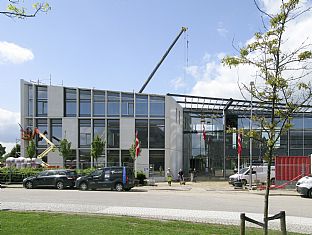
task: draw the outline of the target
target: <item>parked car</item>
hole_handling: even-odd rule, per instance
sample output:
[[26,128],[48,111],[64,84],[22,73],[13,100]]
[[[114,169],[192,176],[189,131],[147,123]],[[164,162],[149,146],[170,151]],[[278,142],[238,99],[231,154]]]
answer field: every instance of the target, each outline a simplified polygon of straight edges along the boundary
[[85,190],[92,189],[90,190],[103,189],[109,189],[119,191],[124,191],[122,190],[128,191],[135,186],[135,181],[133,171],[131,168],[125,167],[104,167],[106,168],[101,168],[94,171],[86,176],[79,177],[76,181],[76,187],[81,190]]
[[67,187],[73,188],[75,186],[75,182],[77,178],[77,174],[76,171],[72,170],[56,169],[58,170],[46,170],[41,172],[35,176],[28,177],[23,180],[23,186],[27,189],[37,188],[42,187],[53,187],[59,189],[63,189]]
[[297,184],[296,185],[296,191],[300,194],[307,197],[312,198],[312,175],[308,176],[305,176],[298,180]]
[[[240,169],[240,171],[235,174],[231,175],[229,178],[229,184],[235,185],[235,182],[241,181],[243,185],[249,184],[250,176],[250,171],[249,167],[244,168]],[[266,182],[267,178],[267,171],[268,167],[265,165],[261,165],[263,166],[253,166],[252,169],[252,181],[254,184],[257,180],[259,183],[263,183]],[[275,183],[275,166],[271,166],[271,172],[270,176],[271,184]]]

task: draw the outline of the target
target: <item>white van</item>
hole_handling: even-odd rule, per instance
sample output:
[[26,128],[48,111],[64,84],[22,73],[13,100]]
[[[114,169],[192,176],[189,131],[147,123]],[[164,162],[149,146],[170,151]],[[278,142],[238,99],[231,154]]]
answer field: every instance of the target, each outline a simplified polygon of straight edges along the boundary
[[[252,183],[257,183],[255,182],[261,183],[265,183],[267,178],[267,165],[263,165],[259,166],[253,166],[252,169]],[[249,167],[244,168],[240,169],[240,171],[235,174],[231,175],[229,178],[229,184],[230,184],[234,185],[236,181],[241,181],[244,185],[249,184],[250,177],[249,172]],[[275,166],[271,166],[271,184],[274,184],[275,182]]]

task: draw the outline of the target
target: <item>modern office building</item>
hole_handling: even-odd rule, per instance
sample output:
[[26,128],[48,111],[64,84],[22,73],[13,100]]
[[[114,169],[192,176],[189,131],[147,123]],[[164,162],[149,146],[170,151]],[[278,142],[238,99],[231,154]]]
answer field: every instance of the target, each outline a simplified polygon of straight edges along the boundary
[[[265,104],[243,100],[223,99],[175,94],[160,95],[89,89],[56,86],[31,83],[21,80],[21,125],[25,128],[37,128],[42,132],[47,131],[47,137],[58,146],[58,142],[52,136],[62,139],[67,138],[72,144],[72,155],[64,162],[58,151],[50,152],[43,160],[49,164],[77,168],[86,168],[91,166],[93,160],[90,156],[91,141],[98,134],[106,143],[105,150],[97,162],[98,166],[108,165],[129,165],[134,164],[129,153],[129,148],[133,144],[136,131],[140,141],[141,153],[137,160],[137,169],[143,171],[148,177],[164,177],[166,168],[170,168],[175,176],[181,167],[185,172],[195,168],[198,173],[203,175],[221,177],[231,174],[237,163],[237,135],[226,132],[228,128],[252,128],[258,131],[262,137],[267,138],[262,130],[251,122],[250,116],[259,112],[267,112]],[[275,154],[286,156],[303,156],[312,154],[312,121],[311,106],[306,106],[291,119],[293,126],[287,133],[283,133],[278,142]],[[250,159],[262,161],[265,149],[261,142],[251,141],[244,136],[243,143],[242,164],[248,164]],[[37,155],[45,150],[48,145],[43,141],[36,141]],[[21,153],[24,157],[28,141],[21,140]]]

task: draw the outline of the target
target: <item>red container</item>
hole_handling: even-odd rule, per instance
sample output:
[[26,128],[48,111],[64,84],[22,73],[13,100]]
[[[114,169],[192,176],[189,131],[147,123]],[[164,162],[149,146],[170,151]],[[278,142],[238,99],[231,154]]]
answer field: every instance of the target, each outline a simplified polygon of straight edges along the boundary
[[311,173],[311,157],[309,156],[276,156],[275,161],[275,176],[276,180],[281,181],[290,181],[295,179],[298,178],[297,181],[301,176],[310,175]]

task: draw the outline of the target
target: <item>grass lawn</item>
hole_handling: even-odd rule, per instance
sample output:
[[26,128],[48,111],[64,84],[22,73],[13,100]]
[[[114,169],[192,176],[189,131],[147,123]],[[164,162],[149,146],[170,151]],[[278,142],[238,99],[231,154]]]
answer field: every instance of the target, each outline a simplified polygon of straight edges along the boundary
[[[59,235],[64,234],[68,235],[71,234],[123,234],[121,235],[130,234],[136,235],[157,234],[174,235],[178,234],[185,235],[191,234],[195,235],[200,234],[240,234],[239,226],[229,226],[175,221],[163,221],[143,219],[128,217],[118,217],[98,215],[72,214],[41,212],[24,212],[0,211],[0,234],[21,234],[25,235],[50,234],[55,234]],[[262,234],[262,230],[247,228],[246,234]],[[271,231],[270,234],[281,234],[277,231]],[[296,233],[287,233],[291,235]]]

